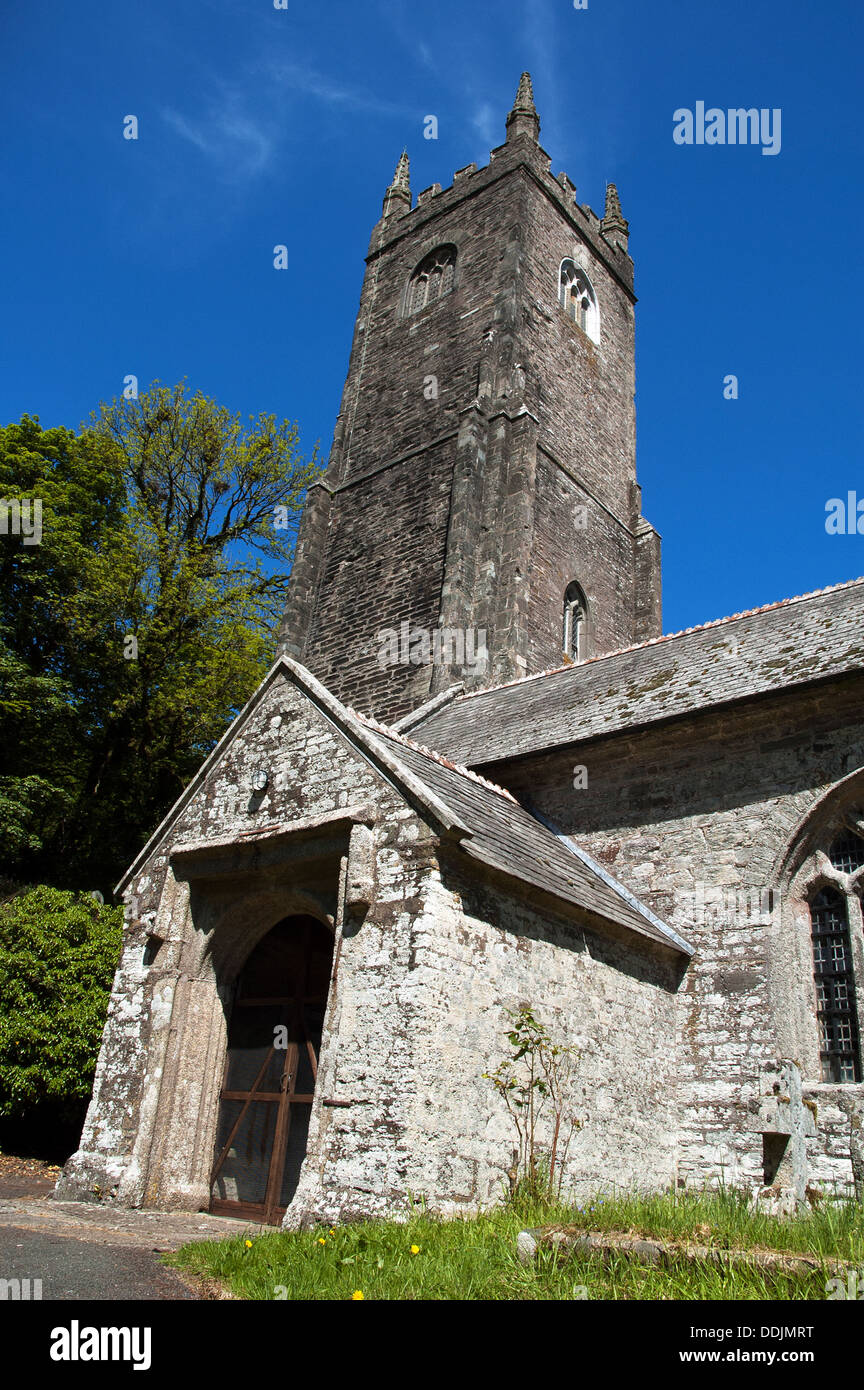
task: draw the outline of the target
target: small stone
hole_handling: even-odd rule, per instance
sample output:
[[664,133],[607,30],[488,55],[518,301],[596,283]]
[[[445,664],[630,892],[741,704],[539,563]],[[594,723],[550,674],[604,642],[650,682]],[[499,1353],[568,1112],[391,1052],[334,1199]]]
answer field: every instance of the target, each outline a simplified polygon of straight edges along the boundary
[[529,1265],[533,1262],[537,1249],[537,1242],[532,1234],[528,1230],[519,1232],[517,1239],[517,1255],[520,1261],[524,1265]]

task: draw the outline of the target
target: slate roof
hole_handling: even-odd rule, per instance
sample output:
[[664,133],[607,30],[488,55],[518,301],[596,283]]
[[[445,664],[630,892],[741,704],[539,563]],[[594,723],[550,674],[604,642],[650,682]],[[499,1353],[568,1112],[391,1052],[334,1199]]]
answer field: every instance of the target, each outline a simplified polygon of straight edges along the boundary
[[[281,677],[292,681],[343,736],[409,799],[418,802],[431,819],[457,838],[460,848],[473,858],[586,911],[600,926],[611,923],[685,955],[693,954],[690,946],[565,836],[559,836],[525,811],[508,791],[414,743],[401,734],[346,707],[301,664],[283,655],[276,662],[117,886],[119,895],[161,842],[168,840],[171,853],[179,857],[209,849],[218,851],[247,839],[245,835],[209,836],[201,842],[173,844],[167,839],[175,820],[203,784],[237,734],[249,722],[268,687]],[[302,831],[307,823],[290,820],[253,831],[257,840]],[[339,818],[350,818],[348,808],[340,808]]]
[[428,788],[439,803],[449,808],[460,827],[468,832],[460,841],[460,847],[470,856],[498,870],[595,914],[683,954],[692,954],[692,948],[615,879],[566,836],[556,834],[519,805],[508,791],[497,787],[375,721],[354,716],[390,748],[394,761],[406,767],[416,780]]
[[399,721],[412,738],[465,765],[478,766],[714,708],[735,701],[795,688],[822,679],[864,669],[864,578],[658,638],[634,647],[487,690],[465,694],[417,719]]

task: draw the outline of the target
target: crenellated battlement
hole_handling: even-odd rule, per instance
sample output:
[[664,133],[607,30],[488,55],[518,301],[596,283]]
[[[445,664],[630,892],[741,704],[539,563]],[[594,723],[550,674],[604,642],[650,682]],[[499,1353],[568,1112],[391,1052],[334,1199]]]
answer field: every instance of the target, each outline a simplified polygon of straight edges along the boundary
[[536,117],[528,74],[523,74],[516,103],[509,116],[506,142],[491,150],[488,164],[480,166],[473,162],[455,171],[448,186],[435,182],[411,200],[408,154],[402,154],[394,178],[385,195],[382,217],[373,230],[368,256],[370,260],[402,238],[417,235],[419,228],[436,218],[451,213],[458,203],[479,194],[499,179],[519,168],[524,169],[569,221],[573,229],[630,292],[633,288],[633,263],[627,251],[629,226],[622,216],[616,185],[607,185],[606,209],[602,218],[586,203],[578,203],[576,186],[565,172],[552,176],[550,155],[538,144],[539,121]]

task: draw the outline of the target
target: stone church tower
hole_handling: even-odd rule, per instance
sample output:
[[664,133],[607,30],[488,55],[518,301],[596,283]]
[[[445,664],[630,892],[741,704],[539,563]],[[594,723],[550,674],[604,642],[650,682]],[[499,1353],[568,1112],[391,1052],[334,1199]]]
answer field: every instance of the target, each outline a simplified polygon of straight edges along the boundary
[[281,636],[281,649],[308,667],[338,697],[382,718],[395,718],[460,680],[468,688],[496,684],[598,654],[660,635],[660,537],[643,517],[635,463],[633,265],[616,189],[609,184],[604,218],[576,201],[574,186],[563,172],[555,178],[542,148],[529,75],[523,73],[503,145],[494,150],[487,168],[461,168],[447,190],[434,183],[411,205],[408,159],[403,153],[371,239],[349,367],[327,472],[309,493]]

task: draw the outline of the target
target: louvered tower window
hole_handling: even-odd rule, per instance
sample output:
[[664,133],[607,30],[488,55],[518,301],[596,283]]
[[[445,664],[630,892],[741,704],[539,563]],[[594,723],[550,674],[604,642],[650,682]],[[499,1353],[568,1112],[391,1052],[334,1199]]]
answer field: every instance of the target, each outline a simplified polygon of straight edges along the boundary
[[409,286],[407,302],[408,313],[412,314],[431,305],[453,288],[456,257],[456,247],[449,244],[438,248],[425,257],[413,272]]
[[822,888],[811,900],[810,907],[822,1074],[825,1082],[858,1082],[861,1076],[856,998],[847,907],[843,895],[832,888]]

